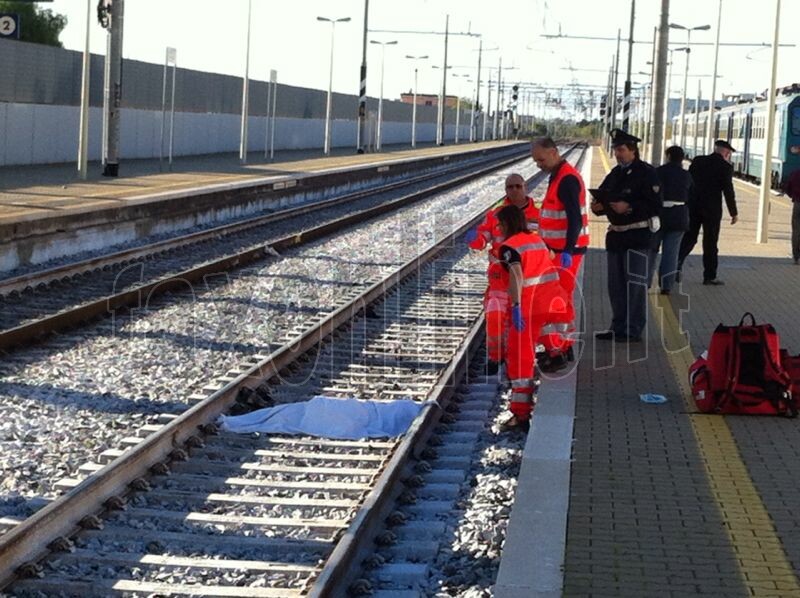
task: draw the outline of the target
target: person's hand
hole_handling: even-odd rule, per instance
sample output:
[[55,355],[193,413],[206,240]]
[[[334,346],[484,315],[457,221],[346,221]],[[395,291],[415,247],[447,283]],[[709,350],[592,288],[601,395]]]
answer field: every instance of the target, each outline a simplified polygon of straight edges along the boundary
[[738,215],[735,215],[731,217],[731,225],[735,225],[738,221]]
[[556,256],[556,252],[552,250],[549,250],[549,257],[551,261],[554,261]]
[[477,240],[478,236],[478,233],[477,228],[473,228],[466,232],[465,238],[466,242],[470,244]]
[[572,255],[566,251],[561,253],[560,258],[560,264],[562,268],[571,268],[573,261]]
[[625,214],[631,207],[629,203],[625,201],[617,201],[612,203],[611,201],[610,206],[615,213],[619,214]]
[[526,327],[526,323],[524,318],[522,314],[521,306],[518,304],[514,304],[512,307],[512,322],[514,329],[518,332],[523,332]]
[[603,207],[601,202],[593,201],[590,204],[590,208],[592,212],[596,215],[599,215],[603,213]]

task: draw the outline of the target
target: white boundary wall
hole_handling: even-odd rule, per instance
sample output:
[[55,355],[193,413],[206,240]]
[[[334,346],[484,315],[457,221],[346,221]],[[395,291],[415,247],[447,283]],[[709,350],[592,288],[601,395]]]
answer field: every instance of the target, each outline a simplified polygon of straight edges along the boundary
[[[0,102],[0,166],[71,162],[77,160],[79,117],[79,107],[69,106]],[[235,114],[175,112],[174,156],[237,152],[239,147],[240,116]],[[121,121],[121,159],[159,157],[161,111],[123,109]],[[324,119],[285,118],[276,118],[275,150],[323,148]],[[356,120],[334,120],[332,130],[331,147],[356,147]],[[101,160],[102,109],[94,107],[90,109],[89,160]],[[411,138],[411,122],[385,122],[383,128],[383,145],[410,143]],[[248,143],[250,151],[264,151],[266,117],[249,117]],[[418,123],[417,140],[421,143],[434,142],[436,135],[436,123]],[[460,141],[469,139],[469,123],[460,125]],[[447,125],[446,140],[454,140],[455,125]],[[165,155],[166,155],[168,131],[165,135]]]

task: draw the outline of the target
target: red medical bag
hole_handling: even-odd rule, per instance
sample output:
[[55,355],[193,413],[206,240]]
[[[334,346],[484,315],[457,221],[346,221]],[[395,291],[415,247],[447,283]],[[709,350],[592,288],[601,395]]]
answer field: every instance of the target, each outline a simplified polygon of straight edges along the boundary
[[[772,324],[756,325],[752,314],[746,312],[738,326],[719,325],[712,336],[707,355],[699,357],[689,369],[689,378],[695,400],[699,411],[709,413],[782,415],[793,418],[797,415],[797,402],[792,393],[792,379],[782,365],[779,338]],[[749,315],[750,324],[744,324]]]

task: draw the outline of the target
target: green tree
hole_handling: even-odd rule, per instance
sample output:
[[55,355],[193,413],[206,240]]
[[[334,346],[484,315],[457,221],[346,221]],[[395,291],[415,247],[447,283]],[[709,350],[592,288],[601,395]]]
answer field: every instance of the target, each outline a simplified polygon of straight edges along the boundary
[[20,18],[20,39],[23,41],[53,46],[62,47],[59,36],[67,24],[66,16],[54,12],[50,9],[43,9],[30,2],[17,2],[0,0],[0,13],[17,13]]

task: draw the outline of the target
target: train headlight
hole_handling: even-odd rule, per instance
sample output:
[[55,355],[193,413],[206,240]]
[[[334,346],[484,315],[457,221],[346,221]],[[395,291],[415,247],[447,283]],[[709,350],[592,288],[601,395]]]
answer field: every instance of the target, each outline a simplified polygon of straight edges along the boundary
[[800,154],[800,145],[795,145],[790,147],[790,152],[795,155]]

